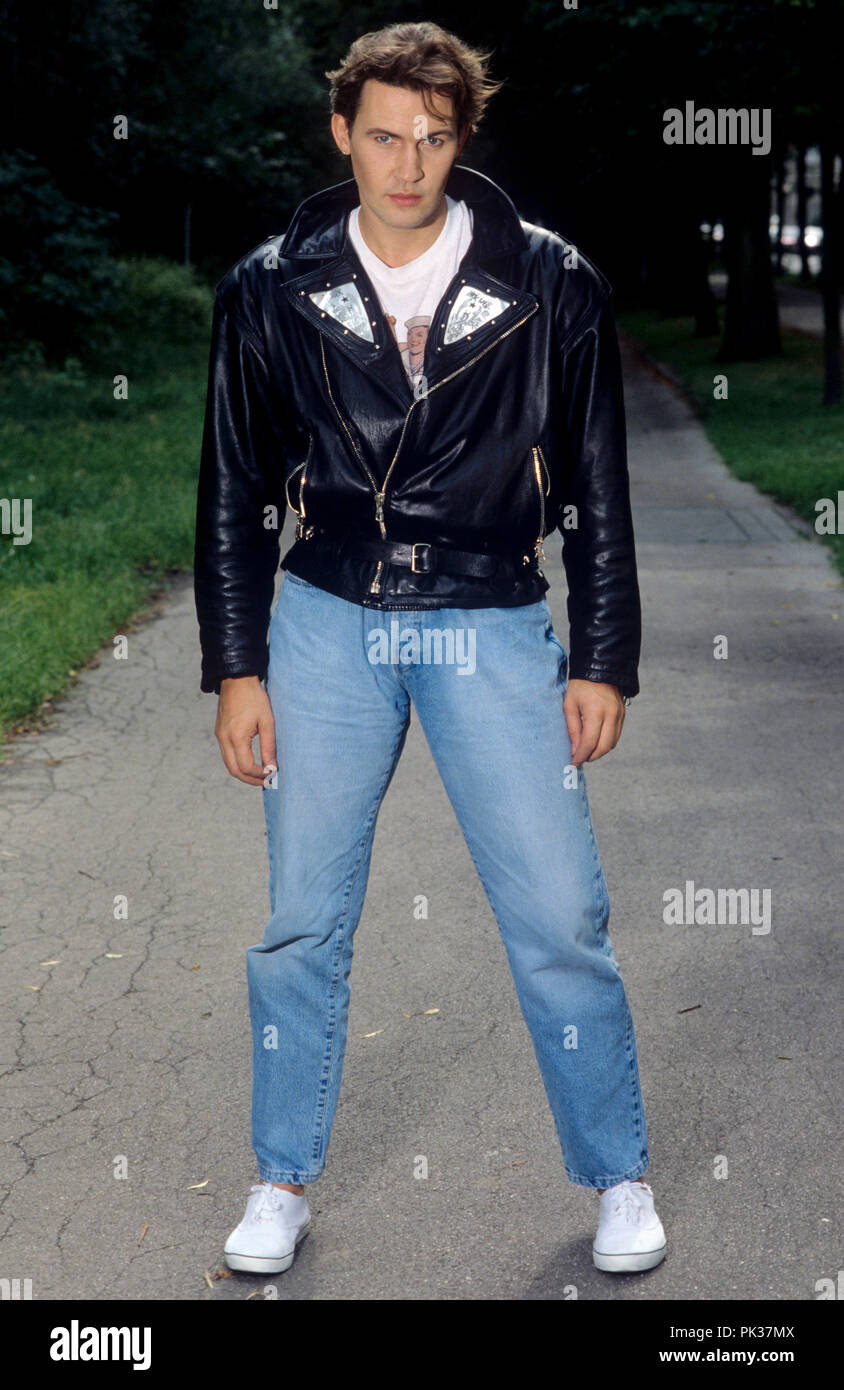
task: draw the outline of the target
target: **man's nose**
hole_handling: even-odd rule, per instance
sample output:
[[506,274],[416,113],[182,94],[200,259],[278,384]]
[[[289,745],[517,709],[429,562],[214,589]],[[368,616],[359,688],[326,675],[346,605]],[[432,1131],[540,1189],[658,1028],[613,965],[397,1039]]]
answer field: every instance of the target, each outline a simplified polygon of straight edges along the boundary
[[397,171],[399,177],[406,183],[414,183],[424,176],[420,147],[417,141],[408,141],[403,144]]

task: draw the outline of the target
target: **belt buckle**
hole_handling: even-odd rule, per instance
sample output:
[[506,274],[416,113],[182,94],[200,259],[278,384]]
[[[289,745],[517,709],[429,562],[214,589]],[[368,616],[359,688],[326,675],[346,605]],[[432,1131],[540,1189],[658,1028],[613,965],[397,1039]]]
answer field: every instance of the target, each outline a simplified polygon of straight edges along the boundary
[[418,567],[416,561],[417,559],[416,552],[420,547],[424,547],[429,553],[433,548],[430,543],[420,542],[411,544],[411,573],[427,573],[431,571]]

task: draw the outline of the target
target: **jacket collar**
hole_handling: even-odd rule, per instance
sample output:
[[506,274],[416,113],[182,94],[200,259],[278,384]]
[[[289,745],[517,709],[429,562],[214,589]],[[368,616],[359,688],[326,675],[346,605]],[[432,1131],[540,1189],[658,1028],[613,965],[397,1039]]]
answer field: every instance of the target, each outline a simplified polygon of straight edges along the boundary
[[[276,282],[287,301],[319,331],[323,355],[326,339],[345,356],[407,410],[414,399],[392,330],[377,306],[377,295],[347,235],[349,211],[360,202],[355,179],[313,195],[299,206],[280,248],[279,257],[299,262],[295,276]],[[429,391],[465,368],[537,311],[540,303],[532,293],[509,283],[503,266],[498,274],[488,265],[493,259],[524,250],[529,243],[510,198],[485,175],[454,165],[445,189],[452,197],[464,199],[474,212],[471,242],[430,326],[426,358],[426,378]]]
[[[473,258],[482,266],[491,258],[524,250],[528,242],[515,207],[506,193],[487,176],[465,166],[453,165],[445,190],[453,199],[465,201],[473,213]],[[278,253],[284,258],[310,260],[330,258],[344,254],[348,250],[347,233],[349,214],[360,201],[356,180],[350,179],[310,196],[298,206]]]

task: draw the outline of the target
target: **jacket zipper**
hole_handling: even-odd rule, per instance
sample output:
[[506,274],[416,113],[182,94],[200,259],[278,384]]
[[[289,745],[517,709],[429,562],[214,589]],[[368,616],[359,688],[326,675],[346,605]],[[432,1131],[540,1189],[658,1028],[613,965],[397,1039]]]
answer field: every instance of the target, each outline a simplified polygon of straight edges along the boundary
[[[323,370],[330,400],[357,456],[373,487],[375,504],[375,516],[383,539],[388,538],[384,521],[384,508],[387,485],[400,453],[409,419],[415,406],[423,397],[414,398],[406,414],[397,448],[389,466],[380,491],[371,472],[362,458],[349,429],[333,397],[328,376],[324,352],[324,340],[320,334],[320,342]],[[537,311],[539,306],[535,305],[531,310],[480,352],[449,375],[431,387],[426,396],[447,383],[471,366],[525,322]],[[369,594],[380,594],[383,562],[378,560],[375,575],[369,587]]]
[[[540,445],[535,445],[532,449],[534,473],[539,493],[540,507],[540,523],[539,534],[533,548],[535,560],[539,563],[547,563],[547,558],[544,551],[543,543],[545,532],[545,493],[550,491],[550,479]],[[543,469],[548,482],[548,488],[543,485],[542,474]]]
[[[312,453],[314,440],[312,434],[309,438],[308,452],[305,461],[296,468],[285,483],[285,495],[287,504],[297,517],[296,538],[308,538],[314,534],[314,526],[305,527],[306,512],[304,502],[304,486],[306,481],[307,469]],[[297,472],[301,472],[299,487],[299,502],[298,509],[290,502],[289,487]]]

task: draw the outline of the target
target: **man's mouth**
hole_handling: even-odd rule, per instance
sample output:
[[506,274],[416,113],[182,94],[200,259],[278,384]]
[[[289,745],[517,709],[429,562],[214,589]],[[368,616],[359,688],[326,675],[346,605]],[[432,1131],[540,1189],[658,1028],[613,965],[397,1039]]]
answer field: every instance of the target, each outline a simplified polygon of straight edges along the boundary
[[406,206],[412,205],[421,201],[421,195],[407,194],[392,194],[388,197],[399,205]]

